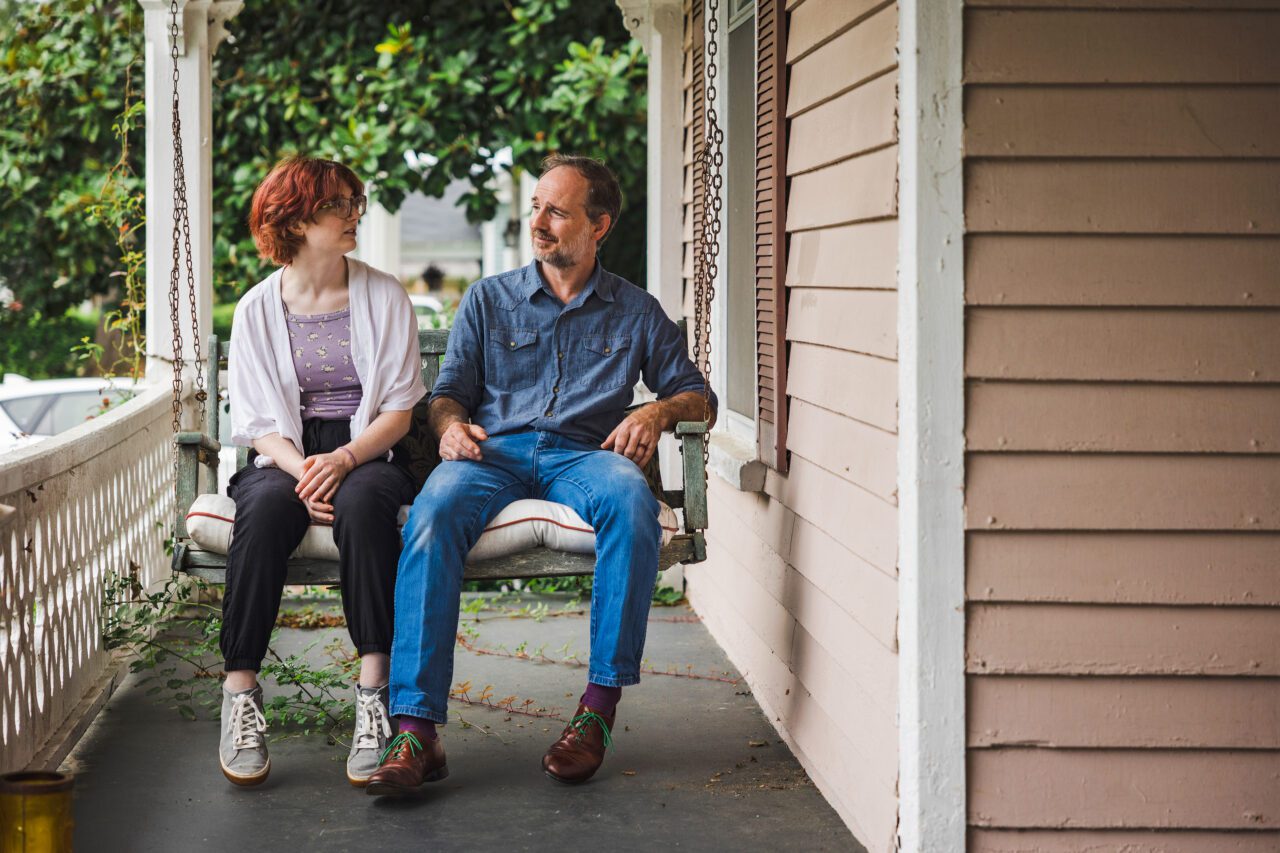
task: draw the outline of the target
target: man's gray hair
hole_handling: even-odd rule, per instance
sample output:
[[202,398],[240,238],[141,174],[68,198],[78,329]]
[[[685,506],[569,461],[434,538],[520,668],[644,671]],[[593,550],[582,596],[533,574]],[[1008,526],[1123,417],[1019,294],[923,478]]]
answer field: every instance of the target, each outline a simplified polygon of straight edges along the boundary
[[585,206],[587,214],[592,221],[598,220],[601,215],[608,214],[610,218],[610,228],[598,243],[603,243],[613,231],[619,219],[622,205],[622,193],[616,176],[601,160],[584,156],[560,154],[553,154],[546,157],[541,164],[543,176],[557,167],[571,167],[589,183],[588,192]]

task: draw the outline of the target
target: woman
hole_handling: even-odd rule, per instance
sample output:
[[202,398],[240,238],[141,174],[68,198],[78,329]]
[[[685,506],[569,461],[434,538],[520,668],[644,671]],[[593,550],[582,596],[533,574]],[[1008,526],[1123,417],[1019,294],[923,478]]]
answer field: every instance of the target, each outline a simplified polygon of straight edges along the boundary
[[396,567],[401,544],[395,521],[399,507],[414,500],[414,483],[388,451],[409,430],[413,407],[426,392],[420,377],[416,324],[411,302],[397,279],[344,256],[356,247],[356,226],[367,205],[362,183],[347,167],[332,161],[299,156],[278,164],[256,190],[248,223],[261,255],[282,266],[241,298],[234,316],[229,368],[234,443],[253,446],[252,462],[232,478],[228,491],[237,506],[227,565],[221,644],[227,675],[223,690],[220,764],[227,779],[240,786],[264,782],[270,770],[261,691],[256,679],[278,611],[289,557],[311,524],[331,524],[339,552],[342,602],[352,640],[362,663],[356,691],[356,727],[346,772],[351,783],[360,787],[374,770],[389,735],[386,698]]

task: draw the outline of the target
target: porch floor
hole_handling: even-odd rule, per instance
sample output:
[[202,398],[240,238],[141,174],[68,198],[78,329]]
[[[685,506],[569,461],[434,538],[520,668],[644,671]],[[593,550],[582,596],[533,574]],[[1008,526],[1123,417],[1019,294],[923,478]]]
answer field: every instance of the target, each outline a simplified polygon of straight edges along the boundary
[[[618,717],[615,747],[592,782],[576,787],[561,786],[541,774],[540,756],[564,725],[560,720],[527,717],[453,701],[443,737],[451,764],[449,779],[425,787],[422,798],[404,802],[370,797],[346,784],[344,773],[345,749],[318,735],[271,739],[272,774],[257,789],[238,789],[223,780],[216,761],[217,720],[183,720],[162,694],[151,698],[133,675],[120,687],[63,767],[75,773],[75,848],[99,851],[260,850],[266,847],[320,851],[391,849],[476,850],[642,849],[721,850],[862,850],[768,723],[744,683],[645,674],[641,685],[626,689]],[[584,684],[585,669],[457,650],[454,683],[470,681],[472,698],[492,684],[494,698],[513,695],[570,715]],[[652,609],[646,653],[654,668],[734,679],[740,677],[687,606]],[[543,648],[554,658],[565,644],[586,659],[588,621],[583,615],[513,618],[485,610],[472,643],[481,648]],[[316,655],[331,636],[345,636],[345,628],[313,631],[282,630],[277,649],[285,654],[315,643]],[[523,600],[559,611],[566,600],[554,596]]]

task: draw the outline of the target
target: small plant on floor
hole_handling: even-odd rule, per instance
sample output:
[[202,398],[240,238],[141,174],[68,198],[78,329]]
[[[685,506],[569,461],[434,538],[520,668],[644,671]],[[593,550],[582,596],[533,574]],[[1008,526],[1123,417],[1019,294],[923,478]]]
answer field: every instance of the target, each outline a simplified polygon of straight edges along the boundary
[[[149,696],[167,692],[176,711],[189,720],[216,716],[221,702],[221,655],[218,644],[221,627],[221,608],[207,602],[211,588],[203,580],[172,574],[159,589],[148,591],[140,583],[135,572],[128,575],[109,574],[104,585],[103,607],[105,647],[131,652],[130,672],[143,674]],[[325,647],[329,663],[315,665],[306,658],[315,643],[297,654],[282,656],[274,650],[278,636],[274,632],[259,678],[277,683],[284,691],[270,697],[263,706],[270,725],[293,734],[324,733],[337,743],[339,733],[349,732],[355,712],[347,698],[359,659],[345,650],[340,639]]]

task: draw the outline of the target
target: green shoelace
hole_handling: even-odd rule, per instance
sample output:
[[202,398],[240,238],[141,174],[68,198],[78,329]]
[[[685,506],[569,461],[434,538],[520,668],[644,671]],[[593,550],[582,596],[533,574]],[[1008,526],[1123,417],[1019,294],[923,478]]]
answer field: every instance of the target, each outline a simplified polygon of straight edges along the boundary
[[410,757],[423,750],[424,748],[418,738],[411,732],[398,733],[379,757],[379,764],[385,763],[387,757],[403,743],[408,745],[410,752]]
[[612,740],[609,726],[605,719],[597,713],[589,710],[577,715],[571,720],[570,724],[580,736],[584,733],[584,730],[587,725],[593,722],[597,723],[600,727],[604,736],[604,744],[606,748],[612,748]]

